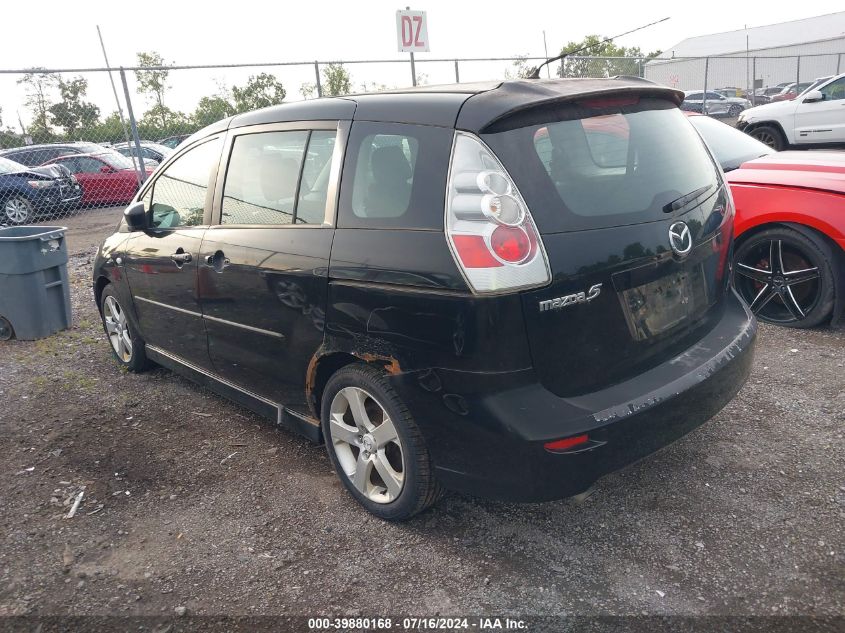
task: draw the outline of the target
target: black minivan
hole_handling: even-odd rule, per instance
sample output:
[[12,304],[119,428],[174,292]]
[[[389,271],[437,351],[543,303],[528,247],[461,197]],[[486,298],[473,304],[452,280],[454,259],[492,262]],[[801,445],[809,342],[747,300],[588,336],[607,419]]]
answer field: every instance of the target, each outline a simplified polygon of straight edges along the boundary
[[729,285],[733,215],[731,195],[705,145],[679,109],[684,93],[637,78],[529,80],[445,86],[292,103],[234,116],[194,134],[153,174],[97,255],[93,289],[114,354],[129,370],[140,371],[153,362],[189,377],[294,431],[324,444],[342,482],[359,503],[382,519],[400,520],[416,514],[449,489],[505,500],[536,502],[582,493],[600,476],[638,460],[689,432],[717,413],[737,392],[750,373],[757,322]]

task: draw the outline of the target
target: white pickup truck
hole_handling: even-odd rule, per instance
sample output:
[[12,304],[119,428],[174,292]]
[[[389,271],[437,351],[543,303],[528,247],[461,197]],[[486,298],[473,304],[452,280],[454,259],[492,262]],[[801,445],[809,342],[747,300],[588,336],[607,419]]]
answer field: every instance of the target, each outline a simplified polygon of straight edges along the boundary
[[845,145],[845,72],[811,87],[791,101],[783,101],[766,104],[747,109],[739,114],[736,127],[778,151],[794,146],[820,146]]

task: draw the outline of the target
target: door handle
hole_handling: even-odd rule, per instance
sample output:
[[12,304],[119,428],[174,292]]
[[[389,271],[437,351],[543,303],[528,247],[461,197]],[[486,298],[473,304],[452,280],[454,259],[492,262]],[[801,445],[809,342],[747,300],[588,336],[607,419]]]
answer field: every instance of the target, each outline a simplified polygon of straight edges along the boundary
[[184,252],[180,247],[177,252],[171,255],[171,259],[179,266],[192,261],[192,257],[191,253]]
[[215,272],[221,272],[230,265],[230,260],[226,257],[224,252],[218,249],[214,254],[205,256],[205,264],[210,267],[214,268]]

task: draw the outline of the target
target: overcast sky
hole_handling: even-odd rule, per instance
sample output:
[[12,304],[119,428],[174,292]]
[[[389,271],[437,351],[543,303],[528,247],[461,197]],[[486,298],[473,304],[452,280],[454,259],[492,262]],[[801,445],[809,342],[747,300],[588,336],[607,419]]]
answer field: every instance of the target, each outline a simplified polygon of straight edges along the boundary
[[[220,3],[171,0],[70,4],[66,1],[40,0],[36,3],[4,1],[2,11],[4,27],[0,45],[0,67],[5,69],[37,66],[86,67],[104,65],[95,27],[101,26],[112,65],[134,65],[137,50],[158,50],[168,61],[185,64],[291,61],[322,59],[395,59],[408,57],[397,52],[394,11],[405,6],[383,0],[356,2],[332,0],[262,2],[251,0]],[[766,0],[688,2],[683,0],[643,2],[608,0],[601,2],[557,2],[522,0],[514,3],[447,0],[426,0],[410,7],[428,11],[430,52],[418,58],[543,55],[543,29],[552,55],[566,42],[594,33],[610,36],[667,16],[671,20],[618,40],[619,45],[639,45],[644,51],[668,49],[683,38],[807,17],[842,10],[842,0],[816,0],[809,4]],[[190,110],[200,95],[214,93],[216,83],[242,83],[249,72],[218,71],[214,72],[185,71],[191,75],[171,73],[173,107]],[[356,91],[366,81],[407,86],[411,79],[407,66],[352,66],[351,70]],[[299,84],[313,79],[313,68],[277,70],[291,98],[299,98]],[[18,105],[19,91],[9,77],[0,77],[0,101],[7,124]],[[111,94],[105,76],[89,76],[90,96],[106,114],[113,109],[107,99]],[[453,64],[419,64],[417,72],[426,74],[430,83],[454,81]],[[478,64],[461,67],[461,80],[501,76],[501,67]]]

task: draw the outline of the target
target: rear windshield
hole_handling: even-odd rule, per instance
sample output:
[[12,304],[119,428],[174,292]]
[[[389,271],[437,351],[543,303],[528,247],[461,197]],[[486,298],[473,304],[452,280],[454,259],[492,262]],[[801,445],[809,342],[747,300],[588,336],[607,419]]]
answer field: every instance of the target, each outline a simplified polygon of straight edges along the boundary
[[613,102],[559,107],[551,111],[521,114],[515,126],[483,135],[515,180],[541,231],[548,233],[625,225],[665,219],[676,201],[696,191],[694,201],[699,203],[717,191],[720,176],[699,136],[679,109],[664,100],[634,98],[616,106]]

